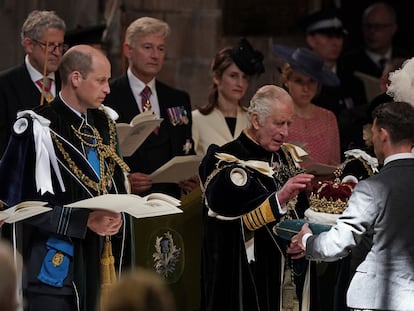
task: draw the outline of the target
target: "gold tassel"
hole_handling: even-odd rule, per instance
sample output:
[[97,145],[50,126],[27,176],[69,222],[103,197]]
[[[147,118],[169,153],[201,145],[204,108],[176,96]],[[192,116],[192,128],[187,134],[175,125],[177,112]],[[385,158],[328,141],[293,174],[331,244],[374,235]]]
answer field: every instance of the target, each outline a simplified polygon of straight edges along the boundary
[[111,241],[109,236],[106,236],[105,239],[103,250],[101,258],[101,306],[103,302],[104,303],[107,298],[109,291],[111,287],[116,281],[116,275],[114,263],[115,261],[112,251],[112,246]]

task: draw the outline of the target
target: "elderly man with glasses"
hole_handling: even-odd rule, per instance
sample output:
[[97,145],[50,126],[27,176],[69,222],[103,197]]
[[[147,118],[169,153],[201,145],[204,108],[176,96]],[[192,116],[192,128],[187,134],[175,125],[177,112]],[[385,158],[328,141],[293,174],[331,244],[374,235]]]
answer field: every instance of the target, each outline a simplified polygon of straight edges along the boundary
[[57,71],[61,58],[67,47],[64,43],[64,37],[66,29],[65,23],[54,11],[41,11],[35,10],[30,13],[22,25],[21,34],[21,43],[26,53],[26,55],[23,63],[15,67],[6,70],[0,73],[0,159],[5,151],[10,134],[11,127],[16,118],[17,112],[26,109],[34,107],[51,101],[60,90],[60,79]]
[[360,72],[378,78],[383,74],[384,66],[386,62],[394,58],[400,57],[405,58],[410,57],[410,53],[402,48],[395,45],[393,41],[398,29],[398,24],[397,15],[393,7],[388,3],[380,1],[367,7],[362,14],[361,26],[362,25],[363,46],[352,51],[345,56],[345,63],[348,68],[355,72]]

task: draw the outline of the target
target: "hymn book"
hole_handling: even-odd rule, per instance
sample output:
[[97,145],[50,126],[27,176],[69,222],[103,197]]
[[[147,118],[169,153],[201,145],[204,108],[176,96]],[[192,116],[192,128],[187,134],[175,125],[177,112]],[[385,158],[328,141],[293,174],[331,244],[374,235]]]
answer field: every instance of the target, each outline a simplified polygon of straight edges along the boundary
[[49,203],[40,201],[25,201],[16,205],[1,211],[0,212],[0,221],[4,221],[7,223],[13,223],[35,216],[52,210],[52,208],[45,206]]
[[189,155],[187,156],[176,156],[156,170],[152,173],[150,175],[152,179],[153,183],[177,183],[183,180],[189,179],[191,177],[198,174],[198,170],[202,157],[198,155]]
[[177,207],[181,205],[180,200],[166,194],[160,193],[152,193],[144,197],[133,194],[106,194],[82,200],[65,205],[66,207],[79,208],[84,208],[92,210],[103,210],[113,212],[125,212],[136,218],[142,218],[166,215],[180,213],[183,211]]
[[160,124],[163,120],[162,118],[158,118],[152,111],[148,110],[135,116],[130,123],[117,123],[116,126],[122,155],[127,157],[132,155],[145,140]]

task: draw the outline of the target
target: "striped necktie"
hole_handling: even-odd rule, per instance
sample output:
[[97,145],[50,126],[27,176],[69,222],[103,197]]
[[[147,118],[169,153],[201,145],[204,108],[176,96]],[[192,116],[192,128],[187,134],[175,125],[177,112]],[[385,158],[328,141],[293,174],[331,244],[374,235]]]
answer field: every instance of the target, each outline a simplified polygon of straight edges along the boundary
[[36,83],[40,88],[47,103],[50,103],[54,98],[53,94],[51,92],[53,81],[51,78],[46,77],[45,79],[43,78],[36,81]]
[[150,87],[146,86],[145,86],[140,95],[141,95],[141,99],[142,111],[152,110],[151,109],[150,97],[152,93]]

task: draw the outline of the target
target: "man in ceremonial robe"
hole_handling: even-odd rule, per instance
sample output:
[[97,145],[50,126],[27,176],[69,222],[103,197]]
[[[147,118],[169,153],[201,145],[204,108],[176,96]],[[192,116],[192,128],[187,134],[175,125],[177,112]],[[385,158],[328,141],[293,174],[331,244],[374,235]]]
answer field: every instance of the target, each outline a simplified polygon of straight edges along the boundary
[[[21,249],[26,270],[23,279],[24,297],[29,311],[52,310],[68,311],[77,310],[84,311],[97,310],[101,280],[100,274],[102,250],[105,236],[111,236],[116,267],[119,271],[123,265],[131,261],[130,221],[126,215],[102,211],[94,211],[64,207],[65,204],[107,193],[126,193],[124,172],[128,169],[117,153],[117,140],[115,123],[111,116],[112,111],[103,107],[102,102],[109,91],[110,63],[101,51],[85,45],[72,47],[64,56],[60,69],[63,85],[62,90],[52,103],[22,112],[14,125],[10,141],[0,165],[0,199],[9,207],[23,201],[38,200],[47,201],[52,210],[24,221],[23,225],[23,236]],[[89,128],[90,133],[84,133],[83,128]],[[91,153],[95,153],[95,162],[92,161]]]
[[281,306],[280,293],[286,246],[272,232],[273,225],[283,217],[302,217],[307,205],[307,199],[303,192],[310,185],[313,175],[303,174],[298,164],[297,148],[284,143],[288,136],[288,129],[293,116],[293,103],[289,94],[280,88],[270,84],[259,89],[253,97],[248,108],[249,126],[237,139],[220,147],[211,145],[199,168],[204,195],[204,215],[203,230],[201,294],[201,310],[244,310],[255,311],[279,310]]

